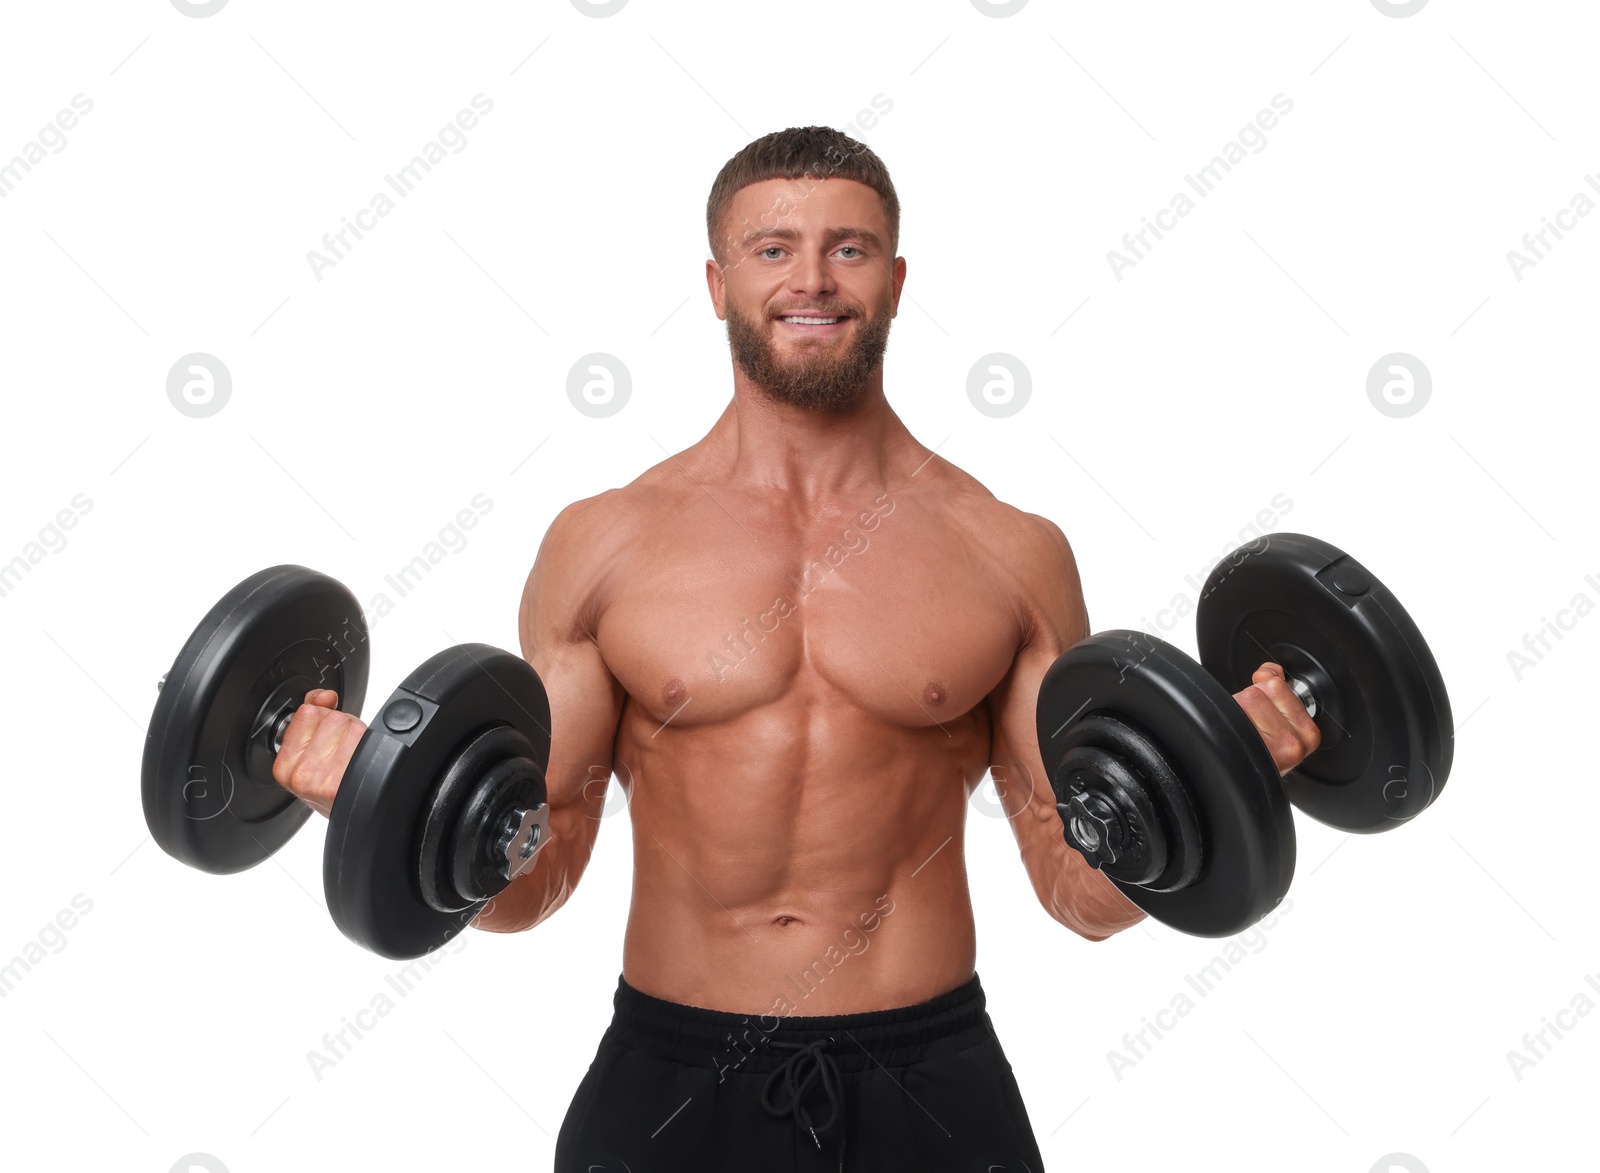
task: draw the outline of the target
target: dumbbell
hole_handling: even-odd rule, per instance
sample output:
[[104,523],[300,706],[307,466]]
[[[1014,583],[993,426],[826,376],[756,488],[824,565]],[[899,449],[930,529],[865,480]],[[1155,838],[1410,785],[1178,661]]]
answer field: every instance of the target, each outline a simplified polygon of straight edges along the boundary
[[[487,902],[533,866],[549,835],[545,774],[549,756],[549,703],[539,677],[522,658],[486,644],[468,643],[440,651],[408,676],[378,711],[357,746],[334,799],[324,846],[324,889],[332,918],[347,937],[384,957],[407,960],[438,948],[467,926]],[[255,866],[279,850],[308,819],[311,809],[272,778],[272,766],[297,708],[311,689],[334,689],[341,711],[360,713],[371,661],[367,627],[356,597],[338,581],[302,566],[278,565],[253,574],[224,595],[199,623],[161,681],[144,749],[141,783],[145,820],[156,843],[175,859],[206,872],[228,875]]]
[[[1217,937],[1235,934],[1267,915],[1285,896],[1296,864],[1291,804],[1323,823],[1357,834],[1397,828],[1431,805],[1445,785],[1453,758],[1453,719],[1442,675],[1419,629],[1391,592],[1365,566],[1329,543],[1304,535],[1279,533],[1245,545],[1223,559],[1207,577],[1196,610],[1199,662],[1158,637],[1132,630],[1104,631],[1066,649],[1046,673],[1036,706],[1038,740],[1069,844],[1151,917],[1188,934]],[[1281,778],[1262,737],[1234,698],[1263,662],[1277,662],[1322,734],[1319,748]]]

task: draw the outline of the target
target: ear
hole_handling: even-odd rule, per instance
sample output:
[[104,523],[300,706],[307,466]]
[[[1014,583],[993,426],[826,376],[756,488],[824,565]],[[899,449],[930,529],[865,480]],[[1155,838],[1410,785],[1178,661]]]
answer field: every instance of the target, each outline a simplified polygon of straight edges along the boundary
[[904,257],[897,257],[894,262],[892,273],[892,285],[891,318],[896,317],[898,312],[898,305],[906,277],[907,265]]
[[717,318],[725,321],[726,283],[722,267],[716,258],[706,260],[706,277],[708,289]]

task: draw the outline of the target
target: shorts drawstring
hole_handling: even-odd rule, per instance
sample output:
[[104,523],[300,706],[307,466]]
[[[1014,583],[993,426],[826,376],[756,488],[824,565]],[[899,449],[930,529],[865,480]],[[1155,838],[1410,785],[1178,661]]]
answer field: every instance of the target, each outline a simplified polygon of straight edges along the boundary
[[[767,1045],[795,1052],[770,1074],[763,1088],[762,1105],[774,1117],[791,1114],[797,1126],[809,1132],[818,1149],[822,1147],[817,1130],[828,1131],[843,1111],[842,1080],[838,1063],[826,1050],[835,1040],[831,1036],[804,1044],[772,1040]],[[802,1102],[812,1083],[819,1080],[829,1101],[830,1111],[827,1120],[815,1126]],[[839,1170],[843,1170],[846,1135],[842,1122],[840,1127]],[[773,1093],[781,1089],[787,1093],[786,1103],[773,1103]]]

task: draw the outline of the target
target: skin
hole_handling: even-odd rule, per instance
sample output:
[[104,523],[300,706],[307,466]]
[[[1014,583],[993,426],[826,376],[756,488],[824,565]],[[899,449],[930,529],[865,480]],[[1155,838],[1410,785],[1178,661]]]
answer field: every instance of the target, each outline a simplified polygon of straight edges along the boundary
[[[489,904],[474,924],[489,931],[518,932],[540,923],[569,899],[592,854],[613,772],[629,804],[635,867],[622,974],[631,986],[678,1003],[748,1014],[848,1014],[928,1001],[974,975],[975,935],[962,846],[969,795],[990,770],[1035,895],[1050,917],[1088,940],[1103,940],[1145,916],[1066,843],[1035,738],[1035,703],[1042,676],[1062,651],[1091,633],[1072,549],[1053,521],[1009,507],[913,437],[883,397],[881,353],[907,275],[876,192],[850,179],[760,182],[738,191],[706,283],[735,355],[733,399],[704,438],[620,488],[568,505],[547,530],[521,600],[520,643],[550,695],[554,738],[548,778],[552,838],[535,867]],[[296,713],[273,775],[325,815],[364,726],[322,690]],[[1285,773],[1319,745],[1318,730],[1273,663],[1235,696]],[[803,334],[776,320],[797,308],[850,314],[841,329]],[[765,223],[790,235],[751,237]]]

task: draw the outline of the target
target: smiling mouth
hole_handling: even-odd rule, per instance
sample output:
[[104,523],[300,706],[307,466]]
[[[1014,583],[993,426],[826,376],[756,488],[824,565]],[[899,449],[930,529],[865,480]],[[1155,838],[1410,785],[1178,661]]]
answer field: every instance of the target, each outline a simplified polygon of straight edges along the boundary
[[849,319],[849,315],[783,315],[776,319],[790,328],[806,333],[824,333],[841,328]]

